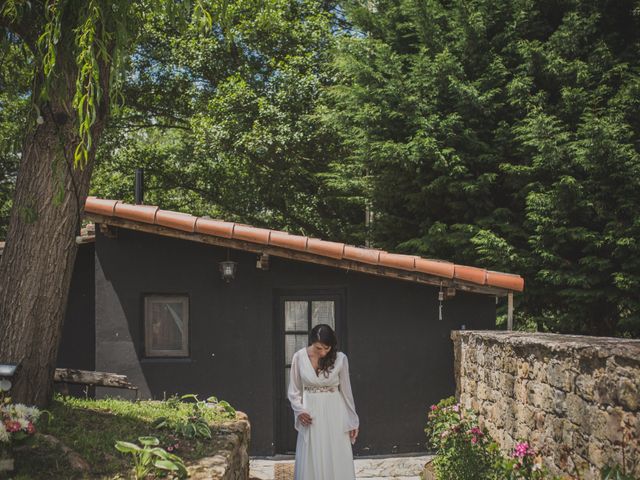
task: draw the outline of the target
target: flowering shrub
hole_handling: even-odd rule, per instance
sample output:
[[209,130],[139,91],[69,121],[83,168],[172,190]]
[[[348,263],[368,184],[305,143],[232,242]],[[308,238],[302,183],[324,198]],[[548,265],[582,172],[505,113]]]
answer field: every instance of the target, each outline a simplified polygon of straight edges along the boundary
[[9,444],[13,441],[22,440],[32,435],[37,431],[34,425],[41,413],[37,408],[19,404],[6,403],[0,406],[0,444]]
[[502,470],[504,473],[504,478],[510,480],[543,480],[549,478],[547,473],[542,464],[542,459],[528,442],[524,441],[516,444],[509,458],[503,460],[502,465]]
[[428,416],[428,425],[425,431],[432,447],[438,452],[433,464],[438,478],[452,480],[468,480],[496,479],[495,466],[501,464],[497,446],[490,437],[478,424],[477,416],[473,411],[462,408],[460,404],[455,403],[455,399],[451,397],[431,406]]
[[[426,432],[431,446],[437,454],[433,462],[437,478],[443,480],[559,480],[559,477],[550,476],[542,464],[542,458],[527,441],[519,441],[507,457],[502,455],[497,444],[484,429],[480,427],[476,413],[457,404],[451,396],[430,407]],[[626,480],[626,476],[619,479]]]

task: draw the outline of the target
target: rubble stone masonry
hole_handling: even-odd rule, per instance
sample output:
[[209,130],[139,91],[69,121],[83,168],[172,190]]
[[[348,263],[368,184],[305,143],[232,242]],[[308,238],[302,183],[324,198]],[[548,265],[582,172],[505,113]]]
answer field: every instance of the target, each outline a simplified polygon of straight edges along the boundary
[[611,338],[496,331],[453,331],[452,336],[455,352],[456,396],[463,405],[479,413],[481,421],[505,453],[509,453],[518,441],[528,441],[541,452],[547,466],[554,474],[574,474],[577,468],[583,480],[600,479],[600,469],[609,464],[627,465],[640,479],[640,341]]
[[249,480],[249,450],[251,429],[247,414],[238,411],[235,419],[219,423],[212,426],[212,437],[211,441],[216,447],[216,455],[202,458],[187,467],[190,479],[195,480]]

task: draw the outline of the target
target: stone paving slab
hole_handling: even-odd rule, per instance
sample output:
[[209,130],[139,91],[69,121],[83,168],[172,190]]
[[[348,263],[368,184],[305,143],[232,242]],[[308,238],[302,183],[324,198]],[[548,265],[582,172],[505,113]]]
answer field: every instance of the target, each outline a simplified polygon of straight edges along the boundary
[[[422,471],[424,466],[433,457],[426,455],[421,456],[411,456],[376,458],[355,458],[356,478],[365,480],[367,479],[384,480],[419,480],[419,475]],[[274,480],[274,463],[293,463],[293,459],[251,459],[250,464],[250,478],[257,480]]]
[[430,457],[426,456],[408,457],[404,456],[400,457],[377,458],[361,459],[355,458],[356,478],[383,478],[406,477],[416,477],[423,469]]

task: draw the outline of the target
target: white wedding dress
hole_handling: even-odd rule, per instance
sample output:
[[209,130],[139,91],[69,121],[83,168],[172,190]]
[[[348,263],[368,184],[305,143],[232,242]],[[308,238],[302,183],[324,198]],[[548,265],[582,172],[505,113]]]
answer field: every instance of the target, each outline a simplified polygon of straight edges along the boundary
[[[317,376],[305,347],[295,353],[292,360],[288,397],[294,410],[295,427],[298,432],[295,461],[295,480],[355,480],[355,472],[349,431],[359,427],[359,420],[356,412],[350,382],[347,356],[339,351],[334,366],[327,376],[323,372]],[[312,424],[308,426],[301,425],[298,417],[304,411],[312,417]]]

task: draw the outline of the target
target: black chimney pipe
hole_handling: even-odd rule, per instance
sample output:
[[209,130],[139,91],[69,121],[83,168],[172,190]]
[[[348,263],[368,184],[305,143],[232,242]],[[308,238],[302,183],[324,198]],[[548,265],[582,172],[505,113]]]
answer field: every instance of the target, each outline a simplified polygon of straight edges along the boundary
[[135,172],[135,204],[140,205],[144,204],[144,172],[142,168],[137,168]]

